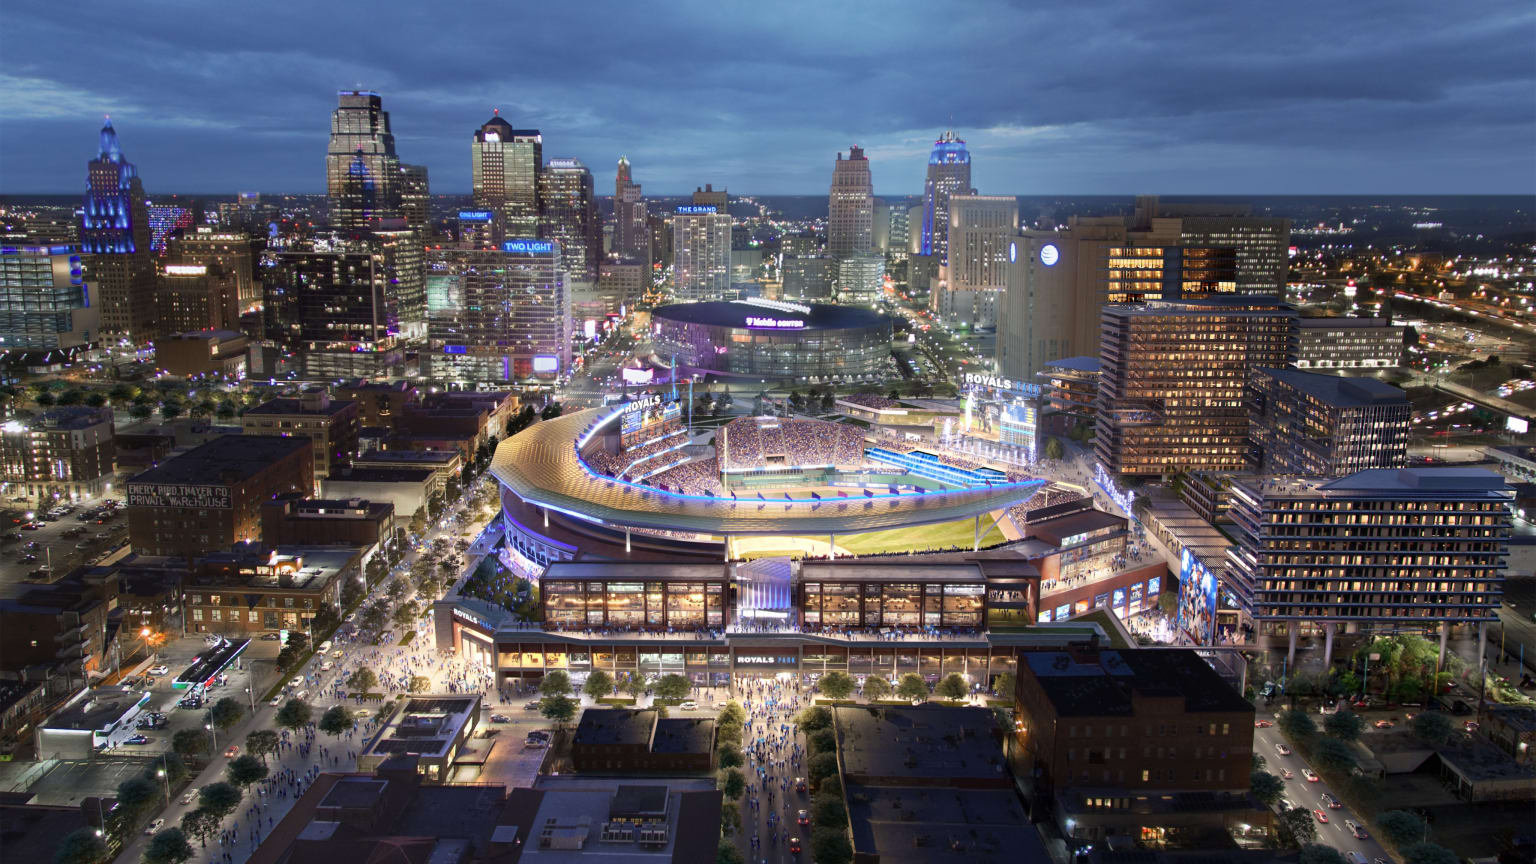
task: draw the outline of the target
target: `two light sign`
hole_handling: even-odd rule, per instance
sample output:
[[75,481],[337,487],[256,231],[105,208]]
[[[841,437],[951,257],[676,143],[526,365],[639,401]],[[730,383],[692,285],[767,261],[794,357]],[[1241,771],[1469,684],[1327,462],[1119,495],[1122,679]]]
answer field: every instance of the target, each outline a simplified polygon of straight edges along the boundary
[[502,248],[504,252],[522,254],[552,254],[555,249],[555,241],[547,240],[521,239],[503,241]]

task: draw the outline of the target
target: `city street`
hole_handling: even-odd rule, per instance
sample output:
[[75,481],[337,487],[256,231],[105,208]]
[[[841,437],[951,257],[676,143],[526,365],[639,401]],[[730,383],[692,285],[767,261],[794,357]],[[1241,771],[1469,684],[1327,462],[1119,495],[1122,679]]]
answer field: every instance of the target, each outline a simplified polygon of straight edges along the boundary
[[[1328,815],[1329,823],[1316,825],[1318,842],[1333,847],[1346,856],[1351,852],[1359,853],[1368,861],[1378,860],[1385,861],[1390,860],[1385,850],[1374,836],[1361,840],[1354,837],[1345,825],[1346,819],[1363,823],[1346,804],[1339,809],[1330,809],[1320,798],[1325,793],[1333,794],[1326,781],[1309,782],[1302,771],[1310,767],[1298,752],[1282,756],[1276,749],[1276,745],[1286,742],[1277,727],[1255,728],[1253,752],[1264,757],[1267,764],[1266,770],[1282,778],[1286,788],[1282,796],[1296,808],[1306,809],[1309,813],[1320,808]],[[1258,716],[1262,719],[1270,717],[1270,712],[1261,707]],[[1282,770],[1289,770],[1294,775],[1287,779],[1282,775]]]
[[808,851],[797,855],[790,851],[790,839],[797,836],[804,844],[809,842],[810,827],[797,824],[797,811],[810,808],[810,795],[795,791],[794,779],[805,774],[805,738],[797,732],[792,718],[803,705],[809,704],[809,695],[793,678],[753,677],[737,678],[737,698],[748,715],[742,737],[746,763],[741,770],[747,780],[746,793],[740,801],[742,825],[735,842],[747,861],[786,864],[811,857]]

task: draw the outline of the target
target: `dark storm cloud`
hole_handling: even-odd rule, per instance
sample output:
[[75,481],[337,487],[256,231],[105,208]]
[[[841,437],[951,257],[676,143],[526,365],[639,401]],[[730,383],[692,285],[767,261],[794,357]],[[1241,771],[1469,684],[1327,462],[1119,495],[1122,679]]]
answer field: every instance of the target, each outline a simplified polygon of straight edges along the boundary
[[436,191],[468,190],[470,132],[497,106],[514,124],[543,130],[547,156],[576,155],[594,168],[600,188],[610,188],[613,162],[625,152],[650,192],[679,192],[708,181],[741,192],[821,192],[828,182],[833,153],[857,142],[870,151],[878,193],[917,192],[927,151],[937,132],[952,125],[972,145],[975,184],[986,192],[1500,192],[1536,190],[1536,62],[1536,9],[1528,1],[1215,3],[1186,0],[922,3],[566,3],[557,8],[508,3],[324,2],[246,4],[77,0],[64,16],[55,2],[10,0],[0,12],[0,192],[71,191],[80,187],[101,114],[110,113],[151,191],[315,191],[323,188],[322,156],[336,89],[362,85],[384,94],[404,160],[428,165]]

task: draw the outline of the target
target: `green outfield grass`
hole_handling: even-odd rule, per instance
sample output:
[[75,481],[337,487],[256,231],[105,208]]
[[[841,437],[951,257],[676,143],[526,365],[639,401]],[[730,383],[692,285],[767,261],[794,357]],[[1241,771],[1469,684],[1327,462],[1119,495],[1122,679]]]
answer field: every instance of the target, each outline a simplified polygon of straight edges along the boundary
[[[968,550],[973,546],[975,525],[974,519],[964,519],[946,523],[914,526],[847,536],[838,536],[836,541],[839,549],[861,555],[931,550],[946,550],[953,546]],[[1004,542],[1006,538],[1000,529],[995,525],[983,533],[980,545],[984,548]],[[984,516],[983,525],[991,519]]]

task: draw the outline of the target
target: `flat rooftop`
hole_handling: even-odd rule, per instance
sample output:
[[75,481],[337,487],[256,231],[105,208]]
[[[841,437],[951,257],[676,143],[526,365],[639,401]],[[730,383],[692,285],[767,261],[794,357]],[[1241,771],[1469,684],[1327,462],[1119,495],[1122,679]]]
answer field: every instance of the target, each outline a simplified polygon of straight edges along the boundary
[[654,709],[590,708],[583,711],[572,744],[591,745],[640,745],[649,746],[657,721],[657,713]]
[[799,582],[840,581],[903,582],[939,582],[982,583],[984,579],[981,567],[972,562],[962,562],[941,564],[929,563],[916,564],[894,561],[876,560],[867,562],[803,562]]
[[417,466],[422,465],[441,466],[449,466],[461,456],[457,450],[385,450],[371,449],[354,460],[354,464],[380,464]]
[[481,697],[476,695],[430,694],[410,696],[402,709],[395,713],[384,727],[367,746],[365,753],[385,757],[412,755],[428,759],[445,757],[464,728],[473,718],[481,703]]
[[1101,362],[1098,356],[1078,356],[1055,360],[1044,364],[1047,370],[1059,370],[1089,373],[1097,373],[1101,371]]
[[1050,700],[1058,716],[1133,716],[1136,698],[1183,698],[1186,712],[1252,713],[1254,708],[1193,650],[1156,649],[1149,650],[1081,652],[1047,651],[1021,653],[1021,675],[1025,669]]
[[723,580],[729,578],[728,565],[721,563],[712,564],[677,562],[577,561],[573,562],[561,561],[551,563],[540,581],[563,580],[593,581],[598,580],[623,581],[636,581]]
[[1288,369],[1260,367],[1254,371],[1260,371],[1297,390],[1335,407],[1348,408],[1387,405],[1398,403],[1408,406],[1408,398],[1406,392],[1397,387],[1370,377],[1352,378]]
[[279,397],[267,401],[246,410],[243,416],[321,416],[330,417],[339,415],[355,404],[349,400],[316,401],[290,397]]
[[[692,864],[715,861],[722,801],[713,779],[650,778],[640,783],[608,779],[565,776],[539,776],[531,790],[513,790],[513,798],[493,831],[493,838],[510,843],[512,837],[522,837],[520,862],[543,864],[584,864],[598,859],[609,864]],[[633,841],[601,841],[604,825],[630,818],[640,818],[666,825],[666,843],[644,847]],[[545,828],[551,828],[576,848],[543,847],[538,837]]]
[[714,740],[715,720],[708,718],[677,717],[658,720],[652,745],[652,753],[679,753],[686,754],[709,753],[712,749]]
[[1436,467],[1432,468],[1393,468],[1367,469],[1336,479],[1293,476],[1267,476],[1235,479],[1233,484],[1261,490],[1266,497],[1280,498],[1377,496],[1440,500],[1447,498],[1467,499],[1506,500],[1512,496],[1514,490],[1501,475],[1489,469],[1474,467]]
[[388,468],[359,468],[353,467],[332,475],[327,479],[331,482],[402,483],[426,483],[434,477],[435,471],[431,468],[412,468],[408,467]]
[[120,687],[92,688],[46,720],[41,728],[48,730],[95,731],[104,728],[121,718],[139,702],[148,698],[148,691],[125,691]]
[[223,435],[174,457],[131,478],[129,484],[174,484],[207,485],[211,483],[237,483],[250,479],[276,462],[298,451],[311,449],[312,445],[309,438],[269,435]]
[[961,789],[930,787],[877,787],[851,783],[846,790],[855,855],[878,855],[882,864],[926,864],[930,862],[970,862],[974,864],[1042,864],[1050,860],[1043,842],[1024,810],[1013,789]]
[[986,708],[926,705],[909,707],[897,706],[834,707],[834,720],[844,774],[855,777],[866,776],[959,780],[978,779],[1006,782],[1007,774],[994,714]]

